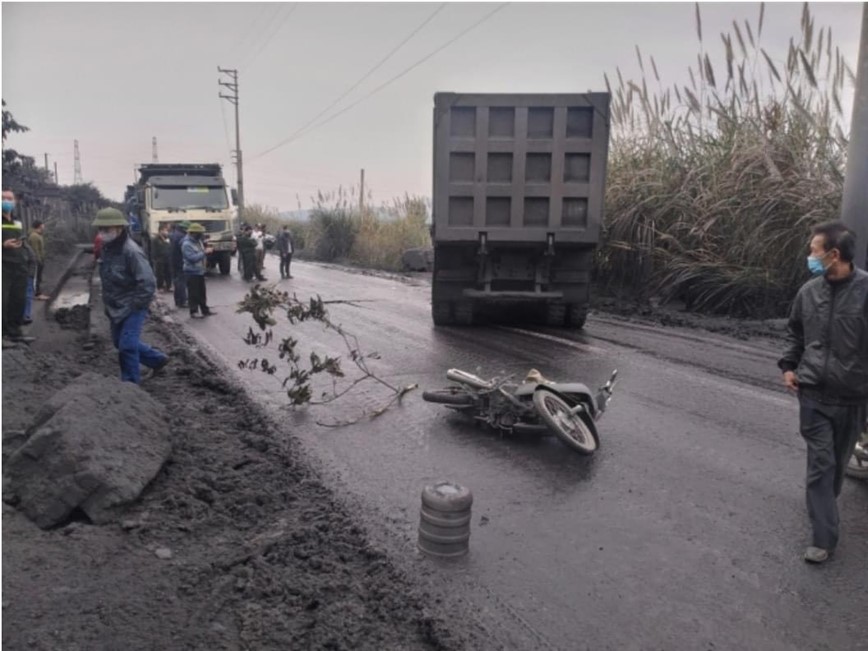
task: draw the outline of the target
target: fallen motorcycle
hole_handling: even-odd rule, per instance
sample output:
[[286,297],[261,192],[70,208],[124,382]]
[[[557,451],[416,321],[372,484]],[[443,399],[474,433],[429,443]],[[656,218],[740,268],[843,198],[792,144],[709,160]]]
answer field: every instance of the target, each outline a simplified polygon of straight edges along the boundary
[[605,411],[617,381],[617,370],[613,372],[609,380],[594,394],[586,385],[579,383],[558,383],[547,380],[537,370],[532,369],[521,384],[510,383],[508,378],[487,380],[458,369],[449,369],[446,377],[456,384],[443,389],[423,392],[423,399],[472,416],[477,421],[504,432],[522,434],[544,434],[553,433],[570,448],[582,454],[591,455],[601,446],[596,423]]
[[857,442],[856,446],[845,471],[846,475],[858,479],[868,479],[868,422],[866,426]]

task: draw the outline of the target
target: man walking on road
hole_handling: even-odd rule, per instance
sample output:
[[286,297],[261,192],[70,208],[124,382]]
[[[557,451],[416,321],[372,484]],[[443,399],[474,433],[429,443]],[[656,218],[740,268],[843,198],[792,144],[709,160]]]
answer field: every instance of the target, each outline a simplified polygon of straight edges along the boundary
[[184,264],[182,249],[182,243],[186,235],[187,228],[191,225],[185,220],[178,223],[173,231],[170,241],[171,247],[171,263],[172,275],[174,286],[174,300],[176,308],[188,308],[188,303],[186,279],[183,268]]
[[186,277],[190,314],[191,318],[199,318],[200,310],[202,316],[210,316],[214,313],[208,308],[205,282],[206,258],[214,249],[203,247],[202,239],[205,229],[201,224],[194,223],[189,225],[186,236],[182,242],[182,248],[184,263],[184,273]]
[[292,278],[290,271],[290,266],[294,248],[291,234],[287,225],[285,225],[277,237],[277,246],[280,257],[280,268],[281,278],[286,279]]
[[2,195],[2,244],[3,248],[2,259],[2,338],[17,342],[29,343],[35,340],[23,334],[22,327],[26,300],[28,277],[28,260],[23,242],[23,228],[20,222],[15,220],[12,214],[15,208],[15,197],[11,190],[3,190]]
[[37,263],[37,267],[34,290],[36,295],[35,298],[41,301],[48,300],[49,297],[43,293],[42,280],[45,261],[45,250],[44,239],[45,225],[41,220],[35,220],[28,239],[31,248],[35,254]]
[[122,381],[139,384],[141,380],[140,364],[150,368],[156,373],[164,367],[170,360],[167,355],[141,341],[141,335],[148,312],[148,307],[155,293],[155,277],[142,249],[133,241],[129,233],[127,220],[118,209],[106,208],[97,212],[93,225],[99,229],[102,242],[99,266],[105,312],[110,321],[112,340],[118,350]]
[[836,498],[841,491],[845,469],[866,420],[866,405],[868,401],[868,273],[854,268],[853,261],[856,245],[855,234],[840,222],[830,222],[814,227],[807,266],[816,277],[801,287],[792,306],[788,322],[787,348],[779,364],[787,388],[798,393],[800,405],[800,431],[807,444],[806,503],[813,531],[813,541],[806,551],[804,560],[814,563],[825,562],[836,548],[839,535],[839,517]]

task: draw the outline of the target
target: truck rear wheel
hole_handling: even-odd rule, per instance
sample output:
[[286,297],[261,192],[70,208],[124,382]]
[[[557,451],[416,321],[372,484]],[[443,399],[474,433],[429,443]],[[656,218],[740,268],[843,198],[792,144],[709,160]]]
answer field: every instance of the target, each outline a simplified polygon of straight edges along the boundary
[[567,314],[567,306],[563,303],[547,303],[545,307],[545,322],[547,326],[554,327],[562,327],[565,325]]
[[432,316],[434,324],[438,326],[451,325],[453,322],[451,305],[450,302],[441,300],[434,300],[432,303]]
[[229,253],[222,253],[219,259],[219,267],[221,275],[229,275],[231,268],[231,259]]
[[589,308],[587,304],[570,304],[568,310],[569,326],[576,329],[582,329],[586,322]]
[[475,317],[474,310],[474,305],[472,301],[460,301],[455,303],[454,310],[454,316],[456,324],[464,326],[470,326],[474,324]]

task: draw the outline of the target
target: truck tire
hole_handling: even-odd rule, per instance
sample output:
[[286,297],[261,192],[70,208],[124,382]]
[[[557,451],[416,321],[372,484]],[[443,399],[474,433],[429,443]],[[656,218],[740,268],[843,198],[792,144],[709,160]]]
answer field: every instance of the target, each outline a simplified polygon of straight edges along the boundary
[[454,310],[454,320],[457,325],[466,326],[473,326],[475,318],[474,311],[474,305],[472,301],[460,301],[455,303]]
[[449,301],[435,300],[432,303],[432,317],[433,321],[436,326],[444,326],[453,324],[452,311],[452,307]]
[[584,326],[587,319],[589,309],[587,304],[574,304],[569,304],[568,314],[569,326],[576,329],[582,329]]
[[557,302],[546,303],[545,310],[545,322],[547,326],[554,327],[562,327],[566,324],[567,312],[567,308],[566,304]]
[[219,259],[219,267],[221,275],[229,275],[231,268],[231,256],[227,253],[222,253]]

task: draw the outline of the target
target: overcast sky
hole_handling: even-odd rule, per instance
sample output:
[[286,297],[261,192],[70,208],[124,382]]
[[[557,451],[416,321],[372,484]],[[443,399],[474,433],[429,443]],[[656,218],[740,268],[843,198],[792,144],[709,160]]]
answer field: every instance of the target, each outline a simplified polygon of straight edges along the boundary
[[[361,167],[377,201],[408,193],[430,196],[433,94],[438,91],[487,92],[581,92],[604,89],[603,72],[613,75],[617,65],[628,76],[640,78],[634,45],[655,58],[664,83],[686,80],[686,70],[698,51],[693,4],[533,3],[506,5],[455,42],[339,117],[265,156],[261,153],[293,134],[347,90],[432,15],[431,20],[375,72],[330,111],[323,120],[385,83],[496,9],[499,4],[357,3],[2,3],[2,94],[14,116],[33,131],[11,137],[8,144],[42,161],[44,151],[58,164],[61,184],[73,181],[73,139],[80,141],[82,176],[113,198],[120,199],[137,163],[151,161],[151,138],[157,136],[160,162],[220,162],[228,167],[234,142],[233,107],[218,99],[218,66],[239,69],[246,200],[288,210],[297,208],[296,194],[306,208],[312,193],[358,182]],[[860,3],[812,3],[817,28],[831,26],[835,43],[855,69],[862,9]],[[784,59],[789,38],[799,38],[801,3],[767,4],[762,42],[773,58]],[[735,20],[757,22],[759,3],[702,4],[704,38],[713,55],[723,51],[719,34]],[[852,93],[847,93],[845,111],[851,112]],[[235,184],[235,169],[226,169],[230,183]]]

